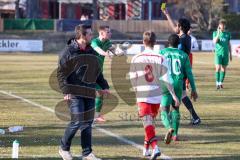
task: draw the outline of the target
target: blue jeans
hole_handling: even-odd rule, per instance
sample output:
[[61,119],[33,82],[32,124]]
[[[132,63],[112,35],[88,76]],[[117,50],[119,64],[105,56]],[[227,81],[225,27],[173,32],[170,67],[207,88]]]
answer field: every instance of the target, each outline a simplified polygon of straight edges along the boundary
[[71,116],[71,121],[68,125],[66,129],[63,137],[61,140],[61,148],[66,151],[70,150],[72,140],[79,128],[81,132],[81,136],[82,156],[86,156],[92,152],[92,125],[94,117],[95,107],[95,99],[86,98],[80,97],[74,97],[69,101],[69,105]]

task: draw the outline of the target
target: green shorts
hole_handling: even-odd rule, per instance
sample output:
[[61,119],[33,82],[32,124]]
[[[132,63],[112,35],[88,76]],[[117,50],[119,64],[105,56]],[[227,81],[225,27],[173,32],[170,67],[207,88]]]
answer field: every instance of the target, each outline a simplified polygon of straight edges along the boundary
[[102,89],[97,83],[96,88],[97,92],[98,90],[102,90]]
[[[166,107],[172,105],[174,105],[174,101],[171,94],[169,93],[165,94],[163,94],[161,100],[161,107]],[[180,102],[182,98],[182,93],[183,89],[182,86],[182,81],[180,86],[180,83],[179,85],[174,87],[174,89],[175,93],[179,100]]]
[[229,58],[228,54],[224,55],[217,55],[215,52],[215,65],[220,65],[227,66],[229,62]]

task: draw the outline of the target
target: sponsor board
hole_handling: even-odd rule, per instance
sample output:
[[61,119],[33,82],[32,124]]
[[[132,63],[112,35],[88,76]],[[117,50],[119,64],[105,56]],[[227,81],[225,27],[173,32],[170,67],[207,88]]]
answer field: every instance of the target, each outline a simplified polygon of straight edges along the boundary
[[204,51],[213,51],[215,46],[212,40],[202,40],[201,45],[202,43],[201,48],[201,50]]
[[[240,57],[240,40],[231,40],[230,43],[231,45],[232,55]],[[202,51],[214,51],[214,48],[215,46],[212,40],[202,40]]]
[[240,57],[240,40],[232,40],[231,43],[232,55],[239,57]]
[[26,40],[10,39],[0,39],[0,52],[22,52],[20,51],[29,52],[42,52],[43,50],[43,40]]

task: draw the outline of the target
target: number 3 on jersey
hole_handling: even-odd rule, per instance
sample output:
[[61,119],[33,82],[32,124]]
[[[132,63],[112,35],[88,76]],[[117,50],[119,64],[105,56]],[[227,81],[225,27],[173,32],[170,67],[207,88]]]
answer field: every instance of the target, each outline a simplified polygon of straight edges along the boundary
[[177,75],[177,76],[181,74],[181,63],[179,59],[175,59],[167,58],[169,64],[170,70],[170,74],[172,74]]

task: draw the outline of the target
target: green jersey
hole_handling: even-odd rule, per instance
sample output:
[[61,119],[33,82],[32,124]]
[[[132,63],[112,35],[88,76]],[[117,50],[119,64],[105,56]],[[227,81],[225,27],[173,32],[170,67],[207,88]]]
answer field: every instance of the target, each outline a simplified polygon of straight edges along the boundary
[[[230,32],[221,32],[219,36],[219,39],[215,46],[215,53],[218,55],[228,55],[229,51],[229,44],[231,37],[231,36]],[[217,31],[213,32],[213,37],[214,39],[217,35]]]
[[[109,40],[102,41],[98,38],[96,38],[92,40],[91,45],[94,50],[97,46],[98,47],[100,48],[104,51],[107,51],[112,45],[111,41]],[[98,55],[99,61],[102,68],[103,68],[104,61],[105,57],[99,54]]]
[[170,48],[166,48],[160,51],[160,55],[161,53],[167,60],[169,64],[170,74],[172,77],[174,86],[183,84],[183,78],[186,77],[189,79],[191,86],[193,91],[196,91],[195,82],[194,83],[194,78],[191,67],[190,62],[188,55],[184,52],[176,48],[174,48],[168,47]]

